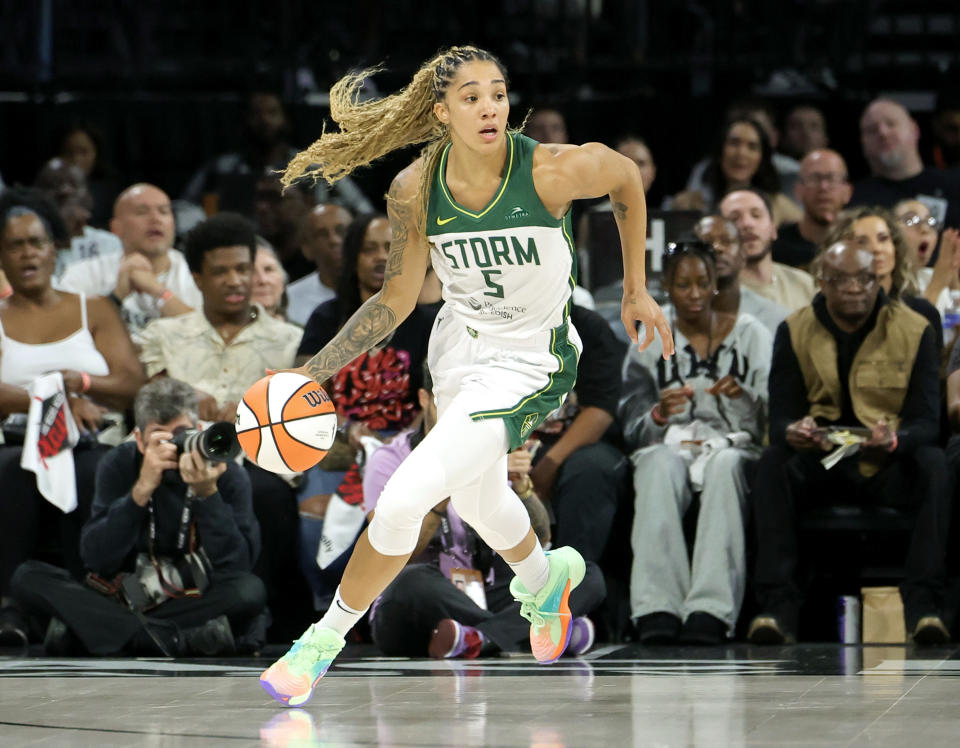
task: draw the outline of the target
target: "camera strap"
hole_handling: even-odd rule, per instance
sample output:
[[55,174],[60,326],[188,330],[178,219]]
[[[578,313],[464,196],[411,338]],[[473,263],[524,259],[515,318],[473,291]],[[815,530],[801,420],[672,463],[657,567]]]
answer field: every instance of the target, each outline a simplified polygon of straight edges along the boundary
[[[157,573],[159,582],[166,593],[170,598],[193,597],[198,597],[202,595],[202,590],[198,587],[182,587],[168,580],[164,574],[164,566],[156,555],[157,527],[153,498],[148,499],[149,523],[149,553],[150,561]],[[193,553],[195,549],[195,535],[191,521],[191,511],[192,491],[188,491],[184,501],[180,524],[177,535],[176,557],[184,558]],[[197,585],[196,571],[191,567],[191,583]],[[183,579],[182,584],[187,585],[187,580]],[[185,570],[180,569],[181,577]]]
[[[185,497],[177,538],[176,550],[180,555],[186,551],[188,539],[193,537],[190,531],[190,524],[192,511],[191,504],[191,497],[189,494]],[[153,496],[148,500],[149,526],[149,551],[152,558],[156,556],[157,526]]]

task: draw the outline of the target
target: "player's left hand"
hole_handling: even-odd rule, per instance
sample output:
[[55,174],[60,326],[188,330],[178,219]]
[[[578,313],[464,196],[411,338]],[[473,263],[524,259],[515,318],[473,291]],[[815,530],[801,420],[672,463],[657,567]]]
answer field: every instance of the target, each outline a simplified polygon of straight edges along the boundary
[[[667,359],[673,355],[675,348],[670,326],[660,307],[645,288],[633,294],[624,293],[622,304],[621,320],[632,343],[638,346],[638,350],[643,351],[654,341],[654,329],[658,332],[661,338],[663,350],[663,358]],[[640,343],[636,325],[638,321],[642,323],[646,332],[645,339]]]

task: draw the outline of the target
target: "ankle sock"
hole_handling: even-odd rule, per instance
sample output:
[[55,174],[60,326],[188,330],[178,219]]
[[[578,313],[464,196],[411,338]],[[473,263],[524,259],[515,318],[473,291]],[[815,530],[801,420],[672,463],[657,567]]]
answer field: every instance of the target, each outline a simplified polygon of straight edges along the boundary
[[332,629],[345,638],[347,634],[366,612],[366,609],[358,611],[345,604],[341,598],[339,585],[331,604],[327,611],[318,622],[318,626]]
[[508,564],[530,594],[537,594],[546,584],[549,578],[550,571],[547,556],[540,546],[536,545],[529,555],[519,562],[508,562]]

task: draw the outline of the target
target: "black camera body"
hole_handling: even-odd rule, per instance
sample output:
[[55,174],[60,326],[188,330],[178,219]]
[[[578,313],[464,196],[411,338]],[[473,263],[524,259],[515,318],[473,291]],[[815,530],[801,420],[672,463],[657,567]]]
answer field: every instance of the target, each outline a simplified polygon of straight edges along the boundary
[[229,462],[236,458],[241,449],[234,424],[222,421],[213,423],[205,429],[193,429],[182,427],[175,430],[171,441],[177,448],[178,455],[196,449],[204,459],[210,462]]

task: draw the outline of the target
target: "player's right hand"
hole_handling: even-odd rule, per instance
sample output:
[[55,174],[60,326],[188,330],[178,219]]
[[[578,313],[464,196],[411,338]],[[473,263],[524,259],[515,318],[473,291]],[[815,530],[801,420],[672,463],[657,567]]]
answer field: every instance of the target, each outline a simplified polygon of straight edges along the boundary
[[[643,351],[654,341],[654,331],[658,332],[661,338],[663,350],[663,358],[668,359],[675,352],[675,347],[670,326],[660,307],[645,288],[635,293],[624,293],[622,304],[621,320],[632,343],[638,346],[638,350]],[[640,343],[636,326],[636,322],[643,323],[646,332],[645,339]]]

